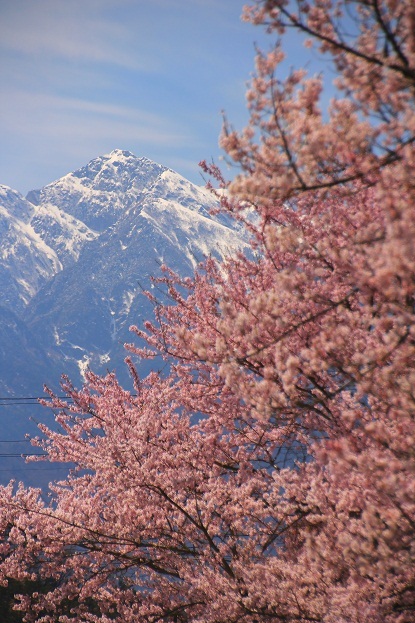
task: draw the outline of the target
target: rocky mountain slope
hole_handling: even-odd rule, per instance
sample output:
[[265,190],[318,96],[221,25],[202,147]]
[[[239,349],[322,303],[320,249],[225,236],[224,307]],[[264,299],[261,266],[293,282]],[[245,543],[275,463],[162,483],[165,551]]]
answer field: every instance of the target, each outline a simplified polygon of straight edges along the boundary
[[[220,258],[245,245],[240,232],[222,216],[212,217],[209,212],[216,204],[216,200],[206,189],[195,186],[175,172],[145,158],[139,158],[127,151],[115,150],[109,154],[95,159],[80,169],[24,197],[14,190],[0,185],[0,282],[2,289],[0,316],[0,397],[35,396],[42,392],[42,381],[56,388],[61,374],[66,373],[79,385],[88,366],[99,373],[114,369],[124,384],[128,382],[123,344],[131,339],[129,327],[151,316],[152,310],[141,290],[151,288],[150,277],[160,274],[160,264],[166,264],[183,275],[190,275],[197,263],[210,254]],[[3,408],[0,423],[0,439],[21,437],[27,417],[11,417],[12,410]],[[139,371],[144,375],[148,370],[143,366]]]

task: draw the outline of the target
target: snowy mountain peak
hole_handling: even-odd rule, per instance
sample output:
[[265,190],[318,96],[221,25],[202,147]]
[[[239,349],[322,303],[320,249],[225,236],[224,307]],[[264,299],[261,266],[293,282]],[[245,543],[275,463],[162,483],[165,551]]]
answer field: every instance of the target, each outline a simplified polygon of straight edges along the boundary
[[28,196],[33,197],[37,204],[55,206],[87,225],[90,229],[101,232],[116,222],[124,211],[132,205],[137,205],[141,200],[143,195],[166,168],[146,158],[140,158],[127,151],[116,149],[106,155],[95,158],[83,167],[49,184],[39,191],[32,191]]
[[[0,186],[0,286],[2,294],[0,305],[0,390],[3,395],[39,395],[43,383],[56,388],[61,372],[67,373],[76,385],[81,383],[88,367],[97,372],[115,370],[122,383],[128,386],[130,379],[126,366],[123,344],[131,341],[130,326],[153,316],[152,303],[142,295],[142,289],[150,290],[153,286],[151,276],[161,276],[160,265],[164,263],[183,276],[192,274],[196,264],[208,256],[221,258],[245,246],[245,237],[225,215],[212,216],[211,209],[217,207],[216,199],[209,191],[190,182],[171,169],[121,149],[116,150],[94,159],[79,169],[24,197],[6,186]],[[19,431],[21,419],[15,417],[16,427],[4,419],[0,438],[20,439],[27,430]],[[138,371],[144,377],[154,364],[140,361]],[[158,300],[163,301],[163,290],[157,290]]]
[[[246,245],[241,232],[223,215],[213,217],[209,211],[217,206],[217,199],[204,188],[194,185],[177,173],[144,157],[138,157],[126,150],[115,149],[40,189],[29,194],[30,202],[14,191],[5,187],[0,188],[0,199],[4,195],[3,217],[4,245],[0,265],[0,285],[10,293],[6,300],[12,308],[17,305],[23,321],[36,333],[45,352],[56,352],[69,365],[82,374],[87,362],[95,369],[100,369],[103,363],[120,371],[124,355],[122,343],[130,339],[128,328],[142,317],[152,315],[141,292],[141,288],[151,288],[151,276],[160,274],[160,264],[165,263],[182,275],[191,275],[194,267],[207,256],[221,258]],[[0,226],[2,215],[0,202]]]
[[102,155],[103,158],[115,159],[115,158],[128,160],[129,159],[137,159],[137,156],[128,150],[118,149],[120,148],[116,148],[107,154]]
[[150,160],[144,157],[138,157],[130,151],[116,148],[109,153],[104,155],[103,158],[107,158],[110,160],[126,161],[134,161],[141,160],[151,162]]
[[149,171],[160,173],[167,168],[144,157],[137,157],[131,152],[119,149],[115,149],[108,154],[96,158],[92,160],[85,166],[64,177],[69,178],[73,177],[85,180],[90,180],[91,184],[83,182],[92,187],[96,186],[98,180],[104,177],[112,179],[120,183],[127,178],[136,179],[140,179],[145,178]]
[[27,222],[33,212],[33,206],[18,192],[5,185],[0,185],[0,205],[7,208],[8,212],[15,217]]

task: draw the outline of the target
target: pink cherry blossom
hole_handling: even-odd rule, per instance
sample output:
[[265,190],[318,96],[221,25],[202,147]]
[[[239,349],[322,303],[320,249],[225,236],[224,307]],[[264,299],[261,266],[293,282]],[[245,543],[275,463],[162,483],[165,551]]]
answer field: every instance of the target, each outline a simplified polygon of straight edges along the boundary
[[[101,379],[90,371],[85,387],[77,391],[66,378],[62,384],[69,400],[53,397],[58,430],[41,426],[42,436],[32,442],[46,451],[48,460],[72,462],[77,466],[65,480],[51,484],[48,501],[40,491],[11,485],[1,490],[1,579],[54,578],[53,589],[16,598],[27,622],[122,623],[273,623],[412,623],[415,618],[415,17],[412,0],[266,0],[247,6],[244,17],[282,38],[270,53],[258,53],[257,72],[248,91],[249,126],[240,133],[225,125],[221,144],[241,170],[229,185],[215,166],[201,165],[218,181],[223,210],[245,224],[252,238],[252,255],[231,257],[221,265],[209,258],[190,279],[182,279],[167,268],[160,284],[169,293],[171,305],[155,305],[155,319],[132,331],[146,346],[128,345],[129,350],[143,357],[164,357],[170,372],[141,379],[128,359],[136,391],[124,391],[112,373]],[[334,64],[338,93],[325,111],[321,102],[323,79],[296,68],[284,81],[279,74],[286,29],[294,29]]]

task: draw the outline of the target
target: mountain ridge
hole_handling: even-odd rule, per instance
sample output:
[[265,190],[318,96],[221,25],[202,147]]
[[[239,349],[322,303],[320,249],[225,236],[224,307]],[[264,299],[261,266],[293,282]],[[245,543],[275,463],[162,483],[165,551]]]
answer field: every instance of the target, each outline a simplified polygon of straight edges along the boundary
[[[153,314],[152,306],[141,290],[152,288],[151,276],[161,276],[160,266],[164,263],[183,276],[190,276],[199,262],[209,255],[221,259],[246,245],[240,230],[224,215],[212,216],[211,211],[217,208],[217,200],[209,190],[196,186],[171,169],[117,148],[38,190],[30,191],[26,197],[8,187],[0,186],[0,283],[4,289],[0,312],[0,374],[0,396],[36,396],[42,393],[42,382],[58,389],[60,375],[65,372],[78,387],[88,366],[99,374],[114,369],[122,384],[128,386],[131,380],[124,362],[126,355],[123,344],[131,341],[130,324],[138,325]],[[9,416],[0,420],[0,439],[36,430],[22,414],[8,409]],[[139,375],[144,376],[155,365],[137,361]]]

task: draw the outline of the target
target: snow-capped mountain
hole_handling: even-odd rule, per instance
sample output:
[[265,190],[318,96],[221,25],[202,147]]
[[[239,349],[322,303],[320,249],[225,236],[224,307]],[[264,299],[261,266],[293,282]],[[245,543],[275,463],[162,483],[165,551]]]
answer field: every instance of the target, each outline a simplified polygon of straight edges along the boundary
[[85,243],[97,237],[98,233],[92,230],[81,221],[66,213],[52,204],[41,204],[35,206],[30,222],[31,226],[44,242],[54,250],[61,263],[61,268],[68,266],[77,261],[81,250]]
[[147,192],[153,183],[166,168],[145,158],[138,158],[130,152],[117,149],[109,154],[96,158],[83,167],[49,184],[40,190],[30,192],[27,197],[33,203],[47,207],[54,206],[63,212],[74,217],[95,231],[101,232],[115,223],[126,210],[140,203],[142,194]]
[[[79,386],[87,366],[98,372],[114,369],[124,384],[128,382],[123,344],[132,340],[128,327],[152,316],[152,308],[141,290],[152,288],[150,277],[160,275],[160,265],[166,264],[182,275],[190,275],[195,266],[208,255],[221,258],[246,245],[241,234],[224,216],[211,216],[210,210],[216,206],[216,200],[210,192],[194,185],[170,169],[122,150],[115,150],[109,154],[95,159],[80,169],[38,190],[29,192],[26,199],[8,187],[0,187],[0,280],[3,296],[0,314],[0,396],[39,395],[42,381],[56,387],[61,374],[66,372]],[[139,368],[139,373],[146,374],[147,368]]]
[[30,222],[33,212],[33,206],[18,193],[6,186],[0,186],[0,284],[2,295],[2,305],[14,311],[22,311],[40,287],[62,268],[56,254],[33,228]]
[[[115,368],[122,378],[125,372],[123,342],[132,340],[127,328],[152,313],[141,289],[151,288],[150,277],[160,273],[160,266],[165,263],[183,275],[190,274],[198,262],[210,254],[221,258],[242,244],[239,233],[208,213],[216,204],[216,199],[206,189],[197,187],[171,170],[125,151],[116,150],[36,192],[37,212],[32,221],[37,226],[39,215],[49,211],[54,227],[37,227],[38,232],[59,255],[58,241],[62,245],[62,235],[55,236],[55,224],[64,217],[76,219],[67,240],[78,242],[79,254],[70,265],[66,264],[32,299],[26,308],[23,317],[33,332],[41,334],[41,342],[45,349],[58,349],[67,363],[76,365],[81,375],[87,365],[98,371]],[[85,223],[84,238],[80,239],[81,223]]]

